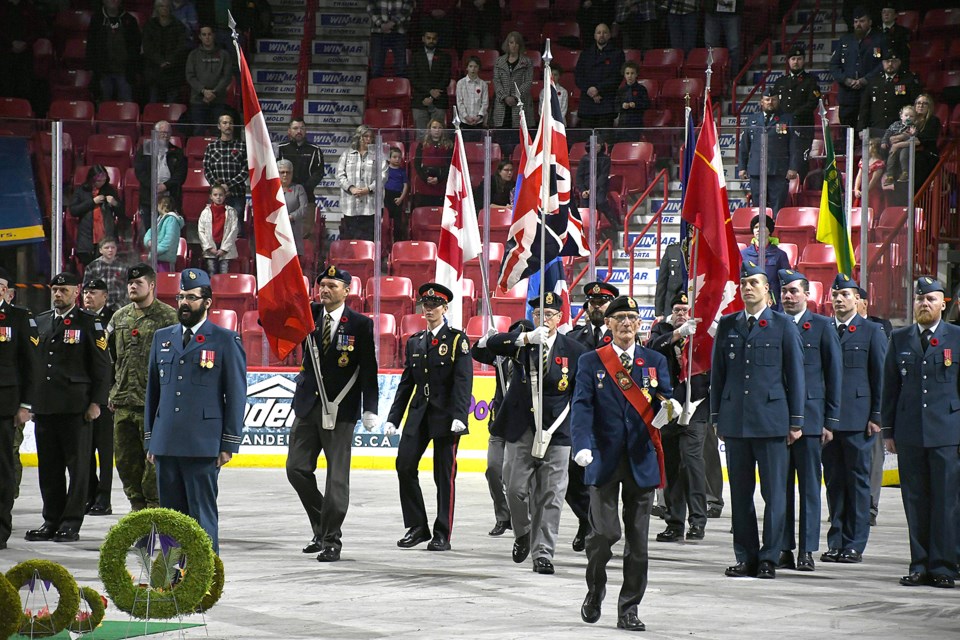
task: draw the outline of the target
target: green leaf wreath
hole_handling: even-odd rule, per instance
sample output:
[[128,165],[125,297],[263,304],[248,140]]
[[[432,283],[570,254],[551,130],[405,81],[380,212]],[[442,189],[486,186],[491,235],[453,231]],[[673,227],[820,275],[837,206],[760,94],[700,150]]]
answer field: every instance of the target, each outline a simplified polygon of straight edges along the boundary
[[80,590],[80,594],[83,600],[87,604],[89,611],[78,611],[73,622],[68,627],[69,631],[76,633],[89,633],[98,628],[105,615],[105,602],[101,595],[94,589],[85,585]]
[[35,613],[31,611],[25,612],[17,616],[20,621],[19,630],[20,634],[36,638],[53,636],[65,629],[74,621],[79,607],[80,597],[78,586],[72,575],[61,565],[50,561],[40,560],[28,560],[12,567],[6,574],[6,578],[17,592],[17,611],[20,611],[19,589],[31,583],[35,577],[49,583],[58,590],[58,605],[51,613],[45,608]]

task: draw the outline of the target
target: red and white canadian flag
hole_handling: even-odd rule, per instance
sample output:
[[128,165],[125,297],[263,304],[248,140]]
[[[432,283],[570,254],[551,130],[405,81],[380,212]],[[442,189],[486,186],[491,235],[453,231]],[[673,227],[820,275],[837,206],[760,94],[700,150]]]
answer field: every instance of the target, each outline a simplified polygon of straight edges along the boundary
[[[481,254],[481,243],[476,210],[462,135],[458,127],[455,136],[455,141],[451,165],[447,181],[441,224],[436,275],[436,282],[449,288],[454,295],[446,314],[448,324],[455,328],[463,328],[462,300],[464,263]],[[480,282],[474,285],[482,286]]]
[[315,329],[308,293],[304,281],[272,146],[248,65],[240,48],[236,47],[240,62],[245,129],[255,237],[259,317],[271,350],[277,358],[283,359]]

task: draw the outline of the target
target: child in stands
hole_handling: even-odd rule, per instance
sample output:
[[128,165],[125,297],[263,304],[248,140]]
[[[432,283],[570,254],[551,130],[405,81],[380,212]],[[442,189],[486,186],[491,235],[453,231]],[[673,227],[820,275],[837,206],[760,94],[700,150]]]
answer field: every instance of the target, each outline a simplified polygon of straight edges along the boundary
[[[172,272],[176,270],[176,263],[182,229],[185,223],[183,218],[176,212],[172,210],[173,206],[172,201],[169,195],[159,195],[157,202],[157,209],[159,216],[157,222],[157,240],[156,244],[157,272]],[[144,237],[144,247],[152,248],[152,229],[148,229]]]
[[409,192],[409,178],[403,164],[403,158],[402,151],[397,147],[392,147],[389,152],[387,172],[387,176],[384,186],[384,205],[389,213],[393,227],[395,241],[406,240],[408,221],[405,215],[405,201]]
[[[635,62],[627,61],[623,67],[624,84],[618,91],[617,102],[620,106],[618,124],[618,129],[638,129],[643,127],[644,112],[650,107],[650,100],[646,88],[638,82],[639,67]],[[639,140],[640,131],[621,131],[620,141],[631,140]]]
[[[487,83],[479,77],[480,61],[478,57],[470,56],[466,66],[466,75],[456,83],[456,104],[459,117],[461,121],[461,128],[464,132],[475,129],[482,129],[489,109],[489,89]],[[474,140],[480,140],[478,135],[469,136],[465,135],[464,138],[470,137]]]
[[223,185],[216,184],[210,188],[210,202],[201,213],[198,223],[198,229],[206,270],[210,275],[229,272],[229,261],[237,257],[236,241],[238,230],[238,214],[232,206],[226,204],[227,191]]

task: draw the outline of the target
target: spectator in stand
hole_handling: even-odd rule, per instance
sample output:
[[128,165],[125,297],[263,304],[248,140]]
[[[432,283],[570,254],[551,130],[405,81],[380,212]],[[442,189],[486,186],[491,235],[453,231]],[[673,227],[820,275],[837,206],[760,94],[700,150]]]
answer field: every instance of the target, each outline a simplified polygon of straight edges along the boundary
[[905,71],[909,70],[909,56],[911,35],[911,31],[907,28],[901,25],[897,24],[897,10],[895,3],[884,0],[881,4],[881,9],[880,13],[881,21],[878,31],[883,34],[886,38],[889,47],[893,47],[905,54],[902,63],[901,69]]
[[[169,196],[160,196],[157,205],[159,216],[157,223],[157,240],[156,255],[158,272],[174,272],[176,268],[176,262],[182,229],[185,223],[183,218],[177,212],[172,209],[173,203]],[[148,229],[144,237],[144,246],[150,249],[153,245],[152,229]]]
[[[494,206],[513,207],[514,188],[516,184],[514,163],[509,160],[504,160],[499,163],[491,181],[490,192],[490,204]],[[474,201],[478,209],[484,207],[483,193],[484,189],[484,180],[474,190]]]
[[[612,24],[618,14],[620,1],[608,0],[581,0],[576,16],[581,36],[581,42],[579,47],[569,47],[576,49],[585,49],[591,47],[593,43],[592,37],[598,24]],[[627,5],[637,0],[626,0]],[[641,2],[648,1],[652,4],[652,0],[640,0]]]
[[934,114],[935,102],[930,93],[922,93],[915,99],[917,142],[915,164],[915,186],[918,190],[925,182],[940,160],[938,139],[942,130],[942,124],[939,118]]
[[[638,129],[644,127],[644,113],[650,106],[650,100],[646,88],[638,82],[639,67],[634,61],[629,61],[623,64],[623,71],[624,85],[619,88],[616,101],[619,107],[619,118],[617,124],[618,129]],[[639,140],[640,131],[621,131],[620,140]]]
[[32,0],[4,0],[0,5],[0,22],[3,26],[0,36],[0,52],[2,52],[3,64],[0,64],[0,95],[7,97],[15,97],[29,99],[33,98],[33,83],[34,75],[33,44],[41,34],[41,22]]
[[[780,269],[792,269],[793,267],[790,263],[786,253],[776,246],[780,241],[772,235],[775,229],[775,222],[773,218],[763,215],[766,221],[767,233],[765,241],[765,264],[763,268],[766,274],[773,274],[778,277]],[[744,263],[751,262],[756,265],[760,264],[759,252],[760,234],[760,215],[756,215],[751,222],[751,229],[754,237],[749,245],[741,251],[741,256]],[[782,311],[779,287],[775,287],[768,290],[773,302],[772,308],[776,311]]]
[[653,48],[653,37],[658,24],[657,19],[656,2],[652,0],[617,0],[615,21],[619,28],[622,39],[622,45],[624,49],[639,49],[645,51]]
[[857,130],[869,129],[871,138],[883,135],[883,131],[896,122],[901,108],[912,104],[921,91],[920,81],[914,73],[901,71],[900,67],[903,54],[895,49],[888,47],[881,53],[883,73],[870,79],[862,92]]
[[87,67],[94,72],[95,82],[99,83],[100,101],[133,101],[133,85],[140,67],[141,33],[136,19],[122,8],[121,0],[103,0],[100,12],[92,17],[87,37]]
[[238,257],[236,244],[239,222],[238,214],[234,208],[226,204],[227,189],[218,184],[210,187],[210,203],[205,207],[198,220],[198,232],[206,271],[211,276],[217,273],[229,273],[230,260]]
[[101,280],[106,284],[107,304],[115,310],[128,302],[126,290],[126,266],[117,259],[118,245],[116,238],[107,236],[101,239],[98,245],[100,256],[88,265],[84,274],[85,281]]
[[437,48],[439,33],[435,30],[426,30],[422,35],[423,48],[413,50],[411,57],[410,79],[411,89],[411,107],[415,125],[418,130],[426,129],[428,122],[432,119],[438,120],[442,123],[446,121],[446,112],[449,102],[446,90],[451,74],[451,60],[448,53]]
[[457,110],[461,123],[460,127],[465,133],[464,138],[479,142],[480,134],[471,135],[467,133],[471,130],[478,130],[483,129],[485,119],[489,109],[489,91],[486,81],[479,78],[480,60],[475,56],[471,56],[468,60],[466,67],[466,75],[457,82],[456,89],[456,102]]
[[98,164],[90,167],[84,182],[74,193],[68,208],[70,214],[77,218],[76,254],[82,265],[86,266],[95,259],[94,249],[104,237],[115,237],[115,226],[117,216],[122,214],[123,209],[119,194],[114,186],[110,182],[106,169]]
[[143,28],[144,78],[149,90],[149,102],[178,103],[183,83],[184,63],[187,54],[188,38],[187,28],[171,13],[171,0],[155,0],[153,16]]
[[551,64],[551,76],[554,84],[557,90],[560,107],[560,111],[561,119],[566,122],[569,104],[569,91],[560,83],[560,79],[563,73],[563,69],[561,65],[557,64]]
[[[158,166],[157,195],[169,195],[173,201],[174,208],[180,208],[182,186],[186,179],[188,164],[183,150],[170,142],[172,128],[169,122],[162,120],[154,124],[154,130],[157,134],[157,157]],[[153,152],[153,140],[147,140],[136,153],[134,161],[135,174],[140,184],[139,203],[142,216],[146,217],[151,208],[150,196],[151,168]]]
[[[609,220],[611,227],[607,232],[615,235],[620,225],[617,213],[610,208],[607,197],[609,190],[609,178],[611,167],[611,160],[606,140],[598,133],[597,137],[596,170],[596,191],[595,202],[596,208]],[[576,192],[579,196],[579,206],[584,208],[589,206],[590,188],[590,175],[591,165],[589,157],[591,144],[587,141],[586,150],[587,154],[578,165],[575,183],[576,187]]]
[[310,209],[310,203],[306,192],[303,186],[294,182],[294,165],[289,159],[278,160],[277,165],[289,218],[298,254],[303,258],[304,254],[304,221]]
[[814,113],[818,106],[821,95],[816,77],[804,71],[805,51],[801,46],[795,46],[787,54],[787,73],[776,80],[773,86],[780,100],[781,110],[793,116],[795,125],[798,128],[801,142],[802,158],[800,171],[802,177],[806,174],[808,157],[814,136]]
[[351,149],[340,157],[337,168],[337,179],[341,188],[340,201],[341,218],[340,223],[340,239],[372,240],[374,236],[376,198],[375,191],[383,182],[386,172],[386,165],[376,168],[376,152],[370,147],[374,137],[373,131],[367,125],[361,125],[356,129],[351,145]]
[[528,123],[532,123],[533,106],[531,92],[533,77],[533,66],[529,57],[525,55],[525,46],[523,36],[514,30],[507,35],[502,45],[503,54],[495,60],[493,77],[494,91],[493,118],[489,127],[508,130],[500,133],[500,144],[504,154],[509,157],[519,138],[517,133],[520,119],[520,110],[518,105],[522,102],[525,115]]
[[451,141],[443,127],[443,122],[437,119],[432,119],[414,156],[415,182],[413,207],[437,207],[442,206],[445,193],[445,188],[453,152],[453,146]]
[[881,141],[881,149],[887,152],[886,172],[883,177],[883,186],[892,188],[895,181],[907,182],[909,175],[910,140],[916,137],[916,111],[912,105],[906,105],[900,109],[900,118],[888,127]]
[[[868,206],[876,211],[883,209],[879,205],[882,196],[880,187],[882,178],[886,165],[883,159],[880,139],[873,138],[868,141],[868,176],[867,180]],[[861,206],[863,187],[863,158],[858,163],[858,170],[854,184],[854,196],[853,207]]]
[[625,60],[623,51],[615,47],[610,40],[610,29],[605,23],[599,23],[596,28],[594,34],[595,45],[583,51],[576,65],[575,79],[581,93],[578,115],[581,128],[612,128],[618,111],[617,94],[621,81],[621,73]]
[[187,46],[191,47],[196,40],[199,28],[199,21],[197,11],[193,0],[171,0],[171,8],[173,15],[187,28]]
[[685,56],[697,45],[698,21],[700,6],[700,0],[661,0],[661,7],[666,6],[666,20],[669,32],[670,47],[684,50]]
[[743,0],[704,0],[704,43],[707,48],[718,48],[725,45],[728,49],[730,67],[736,75],[740,69],[740,30],[745,3]]
[[461,0],[461,17],[462,33],[465,33],[465,49],[495,49],[500,32],[501,20],[501,0]]
[[406,240],[409,222],[405,214],[406,208],[405,203],[409,190],[409,178],[403,163],[403,155],[401,149],[394,147],[389,150],[387,174],[384,186],[384,205],[390,215],[394,233],[394,241]]
[[325,162],[323,154],[319,147],[306,141],[307,135],[305,121],[301,118],[291,118],[287,132],[288,142],[279,145],[277,159],[291,161],[293,168],[293,182],[302,185],[309,199],[313,199],[315,190],[322,180],[325,173]]
[[854,31],[841,36],[832,54],[830,62],[830,70],[834,80],[839,86],[838,100],[840,121],[843,126],[857,127],[861,97],[869,79],[880,74],[882,50],[886,43],[885,37],[872,29],[872,20],[866,9],[861,6],[853,9]]
[[[750,116],[741,135],[738,161],[739,177],[744,180],[749,179],[753,206],[758,206],[761,197],[760,186],[761,171],[766,170],[766,206],[771,208],[775,217],[787,201],[789,181],[797,178],[802,159],[800,131],[794,124],[793,115],[780,111],[778,95],[774,86],[768,86],[761,100],[761,111]],[[767,166],[762,167],[762,141],[765,136],[767,143]],[[769,276],[769,282],[776,282],[777,274],[775,270]],[[775,292],[778,287],[771,287]]]
[[226,98],[226,91],[232,79],[233,65],[232,56],[215,44],[215,27],[205,24],[199,31],[200,46],[188,54],[185,67],[185,76],[190,88],[190,120],[194,125],[194,135],[205,135],[216,116],[223,111]]
[[398,77],[406,77],[406,33],[414,9],[414,0],[368,0],[367,11],[371,19],[371,40],[370,55],[372,62],[370,78],[377,78],[383,75],[387,51],[392,51],[394,56],[394,74]]
[[204,177],[209,184],[222,184],[228,189],[227,203],[235,209],[243,223],[246,201],[246,183],[248,176],[247,154],[245,143],[234,138],[234,128],[233,117],[225,112],[218,117],[219,138],[208,145],[204,153],[203,162]]

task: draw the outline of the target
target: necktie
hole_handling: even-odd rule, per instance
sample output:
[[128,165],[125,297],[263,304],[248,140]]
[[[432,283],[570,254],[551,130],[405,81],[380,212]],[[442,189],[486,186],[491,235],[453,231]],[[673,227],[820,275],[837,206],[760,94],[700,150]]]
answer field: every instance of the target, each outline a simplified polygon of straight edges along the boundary
[[847,325],[843,323],[842,323],[837,326],[837,330],[838,336],[842,338],[847,329]]
[[63,317],[59,315],[55,315],[54,329],[56,330],[60,329],[63,321]]
[[595,328],[594,326],[594,332],[595,342],[598,346],[600,344],[602,336],[602,331],[600,327],[596,326]]
[[542,364],[542,370],[545,376],[549,368],[549,353],[550,349],[549,349],[548,345],[543,345]]
[[331,341],[331,316],[325,313],[322,334],[322,347],[323,351],[326,351]]
[[623,366],[627,371],[629,373],[632,369],[633,364],[631,359],[629,355],[625,352],[620,354],[620,359]]
[[925,354],[928,349],[930,344],[930,340],[933,332],[929,329],[925,329],[921,334],[921,339],[922,347]]
[[768,113],[765,117],[764,122],[765,126],[767,126],[770,124],[770,120],[771,118],[769,114]]
[[193,333],[191,329],[187,328],[183,334],[183,348],[186,348],[192,339]]
[[752,316],[749,316],[747,320],[748,328],[748,330],[752,331],[756,323],[756,318]]

